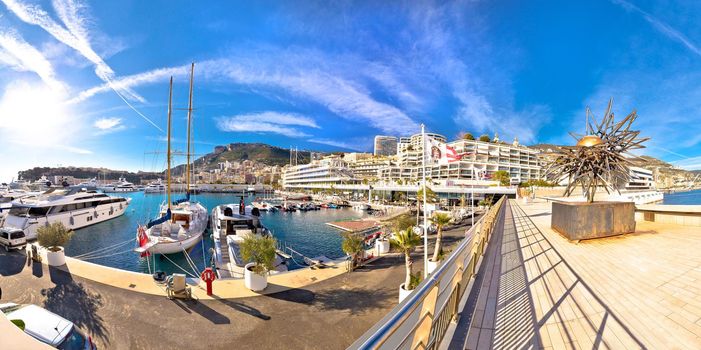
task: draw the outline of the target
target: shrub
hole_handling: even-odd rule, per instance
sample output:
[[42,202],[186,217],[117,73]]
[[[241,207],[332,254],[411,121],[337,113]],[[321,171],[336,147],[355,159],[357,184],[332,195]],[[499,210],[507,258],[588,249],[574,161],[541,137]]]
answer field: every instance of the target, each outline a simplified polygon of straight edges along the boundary
[[255,263],[255,265],[252,270],[255,273],[259,275],[263,275],[274,268],[274,264],[276,255],[276,242],[274,238],[270,236],[247,235],[241,243],[240,246],[240,252],[243,260]]
[[40,245],[54,252],[59,251],[58,247],[64,246],[71,238],[74,232],[65,227],[62,222],[54,222],[54,223],[38,228],[37,233],[37,239]]
[[467,132],[465,133],[464,133],[462,138],[465,140],[475,140],[474,136],[471,133]]
[[359,257],[364,250],[364,241],[359,235],[351,233],[344,233],[343,237],[342,246],[342,250],[352,258],[352,263],[351,270],[357,265]]
[[484,134],[479,137],[479,141],[486,142],[491,142],[491,138],[488,135]]

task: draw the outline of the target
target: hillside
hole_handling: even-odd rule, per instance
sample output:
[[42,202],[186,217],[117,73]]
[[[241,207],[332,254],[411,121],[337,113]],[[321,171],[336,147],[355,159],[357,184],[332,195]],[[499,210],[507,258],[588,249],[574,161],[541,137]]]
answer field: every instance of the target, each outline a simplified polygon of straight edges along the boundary
[[[219,146],[215,147],[214,152],[208,154],[198,159],[195,163],[199,166],[204,163],[208,169],[217,167],[218,163],[227,161],[234,162],[239,162],[247,160],[253,160],[257,162],[272,166],[276,165],[281,166],[289,164],[290,160],[290,149],[283,148],[260,143],[233,143],[226,146]],[[299,151],[297,157],[298,164],[307,164],[310,160],[310,152],[306,151]],[[294,151],[292,155],[294,158]]]

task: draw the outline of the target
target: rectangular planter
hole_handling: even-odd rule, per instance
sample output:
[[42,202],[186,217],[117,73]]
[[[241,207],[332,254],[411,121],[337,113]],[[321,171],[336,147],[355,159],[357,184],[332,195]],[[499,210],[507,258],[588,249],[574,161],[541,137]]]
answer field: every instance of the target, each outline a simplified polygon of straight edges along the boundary
[[592,203],[582,202],[552,202],[552,211],[551,228],[560,233],[571,240],[580,240],[613,236],[623,234],[635,232],[635,204],[632,202],[596,202]]

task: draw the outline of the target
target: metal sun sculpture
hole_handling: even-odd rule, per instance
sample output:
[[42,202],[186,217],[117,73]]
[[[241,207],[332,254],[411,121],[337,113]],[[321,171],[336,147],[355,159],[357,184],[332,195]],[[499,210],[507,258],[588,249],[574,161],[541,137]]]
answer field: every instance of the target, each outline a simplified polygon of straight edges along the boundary
[[[613,99],[610,99],[607,109],[600,124],[596,123],[589,108],[586,109],[587,120],[586,125],[586,135],[569,133],[577,142],[576,147],[563,147],[557,150],[555,158],[549,164],[546,171],[546,177],[556,182],[566,178],[570,181],[565,191],[565,196],[570,196],[579,184],[588,202],[593,202],[595,193],[599,186],[603,186],[607,192],[616,191],[629,181],[629,168],[632,164],[630,158],[635,158],[629,151],[645,148],[642,144],[650,138],[639,138],[640,131],[629,130],[637,117],[637,113],[634,109],[629,115],[619,122],[614,121],[614,115],[611,111]],[[590,123],[594,119],[594,124]]]

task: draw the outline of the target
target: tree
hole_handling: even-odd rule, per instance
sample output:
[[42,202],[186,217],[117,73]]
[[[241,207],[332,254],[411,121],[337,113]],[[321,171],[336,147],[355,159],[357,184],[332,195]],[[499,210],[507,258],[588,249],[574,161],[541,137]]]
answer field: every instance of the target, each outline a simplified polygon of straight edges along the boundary
[[57,221],[48,225],[38,228],[37,233],[37,239],[40,245],[47,248],[55,253],[60,250],[59,247],[64,246],[71,238],[74,232],[65,227],[62,222]]
[[[438,197],[436,193],[429,187],[426,186],[426,201],[429,202],[434,202],[436,201]],[[424,186],[422,186],[417,192],[417,201],[423,201],[424,197]]]
[[276,253],[276,240],[271,236],[247,235],[240,244],[240,252],[244,261],[253,262],[255,265],[252,270],[255,273],[259,275],[264,275],[269,271],[274,269],[274,264]]
[[491,138],[488,135],[484,134],[479,137],[479,141],[486,142],[491,142]]
[[441,250],[442,236],[442,228],[449,224],[452,218],[447,214],[443,213],[435,213],[433,217],[429,220],[437,227],[437,234],[433,257],[432,261],[437,262],[439,258]]
[[502,170],[498,170],[500,171],[496,171],[493,175],[493,179],[496,181],[499,181],[501,185],[506,186],[510,185],[510,174],[506,171]]
[[464,133],[462,138],[465,140],[475,140],[474,136],[469,132],[466,132]]
[[364,244],[363,239],[359,235],[351,233],[344,233],[343,237],[342,246],[342,250],[351,257],[351,267],[349,271],[352,271],[358,264],[359,258],[364,250]]
[[410,227],[402,231],[397,232],[394,238],[390,240],[391,245],[404,254],[405,258],[405,262],[406,274],[404,286],[404,290],[413,290],[416,286],[412,284],[412,269],[413,261],[411,254],[417,246],[421,244],[421,237],[414,232],[413,227]]
[[388,222],[388,226],[390,227],[392,232],[399,232],[411,227],[415,224],[414,218],[409,214],[404,214],[394,218]]

